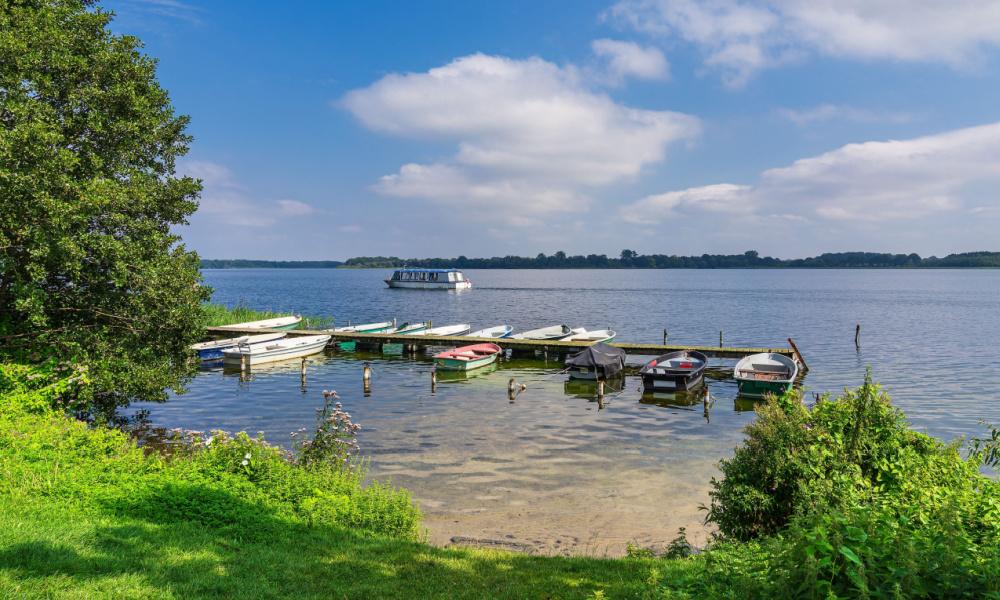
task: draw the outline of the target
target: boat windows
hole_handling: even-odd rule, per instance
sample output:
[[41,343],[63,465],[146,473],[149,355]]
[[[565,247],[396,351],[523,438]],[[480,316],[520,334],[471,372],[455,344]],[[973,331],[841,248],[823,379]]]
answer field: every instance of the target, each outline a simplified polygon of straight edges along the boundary
[[450,282],[454,282],[457,280],[456,277],[456,273],[454,272],[449,272],[448,275],[448,281]]

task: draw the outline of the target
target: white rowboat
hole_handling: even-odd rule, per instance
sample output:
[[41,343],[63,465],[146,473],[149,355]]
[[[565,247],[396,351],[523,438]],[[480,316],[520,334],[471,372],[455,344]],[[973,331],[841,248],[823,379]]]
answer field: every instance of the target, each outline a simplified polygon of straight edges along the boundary
[[565,341],[584,342],[609,342],[616,337],[616,332],[610,329],[594,330],[590,331],[584,328],[576,328],[572,330],[572,335],[566,338]]
[[298,336],[284,339],[269,343],[244,345],[223,352],[225,363],[251,365],[304,357],[321,352],[332,337],[328,335],[313,335],[311,336]]
[[270,333],[217,340],[194,344],[190,348],[196,352],[201,360],[217,360],[223,358],[223,351],[244,344],[253,344],[271,342],[284,338],[286,334],[282,332],[280,333]]
[[509,337],[513,330],[512,326],[506,325],[499,325],[494,327],[486,328],[466,334],[467,337],[490,338],[498,339]]
[[427,329],[420,333],[420,335],[435,336],[461,336],[467,334],[471,329],[471,325],[467,324],[456,324],[454,325],[444,326]]
[[555,325],[557,326],[546,327],[527,331],[513,335],[510,339],[545,340],[562,340],[574,334],[573,330],[566,325]]
[[301,316],[294,315],[290,316],[255,321],[227,325],[230,327],[249,329],[282,329],[287,330],[294,329],[302,320]]

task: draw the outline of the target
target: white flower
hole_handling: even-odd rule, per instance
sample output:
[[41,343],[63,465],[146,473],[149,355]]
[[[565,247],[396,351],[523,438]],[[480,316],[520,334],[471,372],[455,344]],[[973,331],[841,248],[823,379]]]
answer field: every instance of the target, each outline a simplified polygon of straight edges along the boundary
[[249,460],[251,458],[251,454],[249,452],[245,454],[244,459]]
[[247,459],[245,459],[241,462],[242,466],[248,466],[249,462]]
[[214,438],[215,437],[208,437],[205,441],[205,445],[206,447],[210,446]]

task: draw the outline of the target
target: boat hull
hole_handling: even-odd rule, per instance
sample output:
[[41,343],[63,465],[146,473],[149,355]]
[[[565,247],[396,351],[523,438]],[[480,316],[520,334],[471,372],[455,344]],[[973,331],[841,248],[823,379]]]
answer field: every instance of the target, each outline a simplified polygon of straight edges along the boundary
[[642,375],[644,389],[651,391],[687,391],[702,385],[704,381],[703,370],[694,375]]
[[451,290],[458,290],[469,289],[473,286],[470,281],[445,282],[398,281],[389,279],[385,281],[389,288],[402,289]]
[[449,371],[468,371],[487,366],[494,363],[498,357],[497,353],[480,359],[465,361],[455,359],[441,358],[435,358],[434,361],[437,369]]
[[781,396],[791,391],[794,383],[790,381],[772,381],[750,380],[738,380],[739,391],[739,395],[746,398],[761,399],[769,395]]
[[325,338],[314,341],[307,344],[295,345],[288,347],[280,347],[273,350],[261,349],[256,346],[251,346],[248,352],[240,349],[225,351],[224,356],[224,362],[228,364],[245,364],[249,366],[292,359],[301,358],[322,352],[329,341],[329,336],[324,336]]
[[273,333],[271,334],[264,334],[219,340],[197,344],[192,346],[201,361],[205,362],[209,362],[223,359],[224,351],[237,348],[241,342],[250,343],[263,343],[276,341],[285,337],[285,334]]

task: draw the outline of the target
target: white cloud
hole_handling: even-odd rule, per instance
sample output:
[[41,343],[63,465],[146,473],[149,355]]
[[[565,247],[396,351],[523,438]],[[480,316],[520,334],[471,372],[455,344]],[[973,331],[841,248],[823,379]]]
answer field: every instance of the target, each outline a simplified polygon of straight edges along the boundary
[[315,211],[314,207],[308,204],[298,201],[290,199],[282,199],[277,202],[280,211],[283,215],[292,216],[303,216],[313,214]]
[[606,68],[612,82],[619,82],[627,77],[650,80],[664,80],[669,78],[669,63],[660,50],[652,47],[641,47],[636,43],[609,39],[598,39],[591,42],[592,52],[607,62]]
[[[621,217],[632,222],[658,223],[673,219],[682,211],[704,210],[715,213],[749,215],[758,221],[793,218],[814,221],[881,222],[910,219],[957,211],[971,215],[1000,205],[1000,195],[991,192],[1000,182],[1000,126],[999,122],[911,139],[850,144],[818,156],[799,160],[788,166],[764,171],[756,186],[720,184],[682,190],[647,197],[624,208]],[[976,185],[991,191],[987,194],[977,193]]]
[[636,30],[659,36],[677,37],[699,47],[705,55],[705,64],[721,70],[725,83],[734,86],[741,85],[757,71],[789,61],[808,53],[853,59],[933,62],[964,68],[979,60],[984,49],[1000,44],[1000,3],[991,0],[621,0],[607,12],[610,17]]
[[509,221],[531,220],[534,215],[580,209],[586,202],[586,189],[637,176],[644,166],[661,161],[669,144],[694,137],[699,131],[698,119],[679,113],[629,108],[587,88],[578,70],[572,66],[562,67],[535,57],[522,60],[475,54],[423,73],[389,74],[370,86],[349,92],[341,103],[366,126],[374,130],[413,138],[456,143],[458,151],[449,159],[429,164],[405,164],[397,173],[383,177],[374,188],[381,193],[403,197],[423,198],[450,205],[473,215],[486,207],[504,209]]
[[231,170],[223,165],[207,161],[184,160],[178,167],[178,172],[201,180],[203,187],[196,216],[205,216],[218,223],[234,226],[260,228],[272,226],[281,218],[311,214],[314,210],[313,206],[294,200],[262,201],[252,198],[246,188],[238,183]]
[[893,111],[879,111],[843,105],[825,104],[805,109],[797,109],[781,108],[776,111],[778,115],[799,126],[804,126],[819,122],[834,121],[848,121],[862,123],[907,123],[913,121],[915,117],[912,113]]

